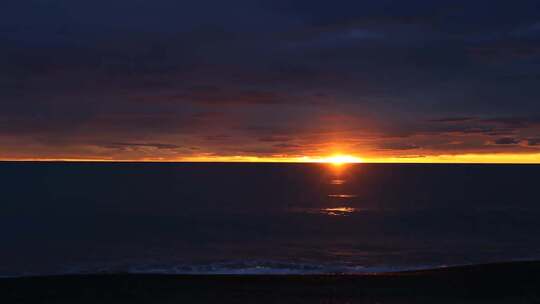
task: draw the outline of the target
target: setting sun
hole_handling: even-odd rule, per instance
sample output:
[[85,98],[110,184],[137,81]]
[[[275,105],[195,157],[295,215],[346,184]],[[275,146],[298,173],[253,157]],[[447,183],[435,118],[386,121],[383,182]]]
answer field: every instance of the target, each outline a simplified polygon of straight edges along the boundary
[[322,162],[329,163],[338,166],[349,163],[359,163],[363,161],[360,158],[348,155],[335,155],[330,157],[322,159]]

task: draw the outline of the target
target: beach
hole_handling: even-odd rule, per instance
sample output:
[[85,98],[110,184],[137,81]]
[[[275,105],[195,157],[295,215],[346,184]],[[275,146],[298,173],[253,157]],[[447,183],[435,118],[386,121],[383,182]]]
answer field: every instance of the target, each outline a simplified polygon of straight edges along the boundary
[[428,270],[391,273],[352,275],[174,275],[144,274],[110,274],[72,275],[8,278],[0,279],[0,302],[5,303],[540,303],[540,262],[514,262],[508,263],[453,267]]

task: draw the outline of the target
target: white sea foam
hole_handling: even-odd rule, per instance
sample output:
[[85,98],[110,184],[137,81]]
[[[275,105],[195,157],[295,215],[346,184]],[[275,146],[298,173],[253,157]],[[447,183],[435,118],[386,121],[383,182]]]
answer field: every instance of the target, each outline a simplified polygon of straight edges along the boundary
[[[321,264],[313,263],[303,263],[261,260],[248,260],[246,261],[224,261],[207,263],[189,264],[165,265],[150,264],[128,265],[107,265],[80,267],[71,267],[63,271],[36,273],[21,273],[1,274],[0,278],[32,277],[54,275],[69,275],[110,274],[153,274],[176,275],[336,275],[334,274],[345,275],[378,274],[411,271],[438,269],[460,266],[466,266],[475,265],[475,263],[424,265],[380,265],[368,266],[334,263]],[[534,261],[538,259],[526,258],[519,258],[506,261],[506,262],[529,261]]]

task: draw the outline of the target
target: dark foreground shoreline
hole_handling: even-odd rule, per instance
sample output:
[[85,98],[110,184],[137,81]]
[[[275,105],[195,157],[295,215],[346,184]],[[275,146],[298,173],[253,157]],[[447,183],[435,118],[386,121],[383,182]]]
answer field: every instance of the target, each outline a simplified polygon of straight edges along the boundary
[[10,278],[0,279],[0,303],[540,303],[540,262],[514,262],[485,265],[466,266],[432,270],[382,274],[352,275],[279,275],[274,276],[196,275],[112,274]]

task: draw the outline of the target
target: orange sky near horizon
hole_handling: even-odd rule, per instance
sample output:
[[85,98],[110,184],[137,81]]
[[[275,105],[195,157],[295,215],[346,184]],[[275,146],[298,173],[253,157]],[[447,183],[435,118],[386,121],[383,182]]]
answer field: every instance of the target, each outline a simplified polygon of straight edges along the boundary
[[[363,162],[425,163],[540,163],[540,93],[536,68],[540,59],[540,31],[536,1],[502,2],[487,8],[472,1],[464,1],[460,16],[440,14],[446,4],[403,1],[348,1],[339,5],[313,4],[286,9],[276,0],[264,4],[254,1],[233,5],[227,1],[215,1],[209,6],[198,1],[188,4],[183,1],[140,1],[127,12],[124,5],[112,6],[106,1],[90,1],[83,5],[76,1],[46,1],[36,6],[18,0],[0,10],[0,34],[2,38],[0,80],[0,160],[274,162],[320,162],[337,155],[360,158]],[[104,13],[114,17],[102,19]]]
[[345,155],[339,154],[324,156],[277,156],[271,156],[267,157],[240,155],[232,156],[213,156],[209,155],[193,156],[178,158],[164,158],[160,157],[130,158],[123,159],[117,158],[93,158],[77,157],[55,158],[20,158],[14,157],[4,158],[0,158],[0,161],[52,161],[108,162],[215,162],[276,163],[435,163],[462,164],[466,163],[477,164],[540,164],[540,153],[528,154],[506,153],[499,153],[495,154],[467,154],[411,156],[379,157],[375,156],[367,157],[347,154]]

